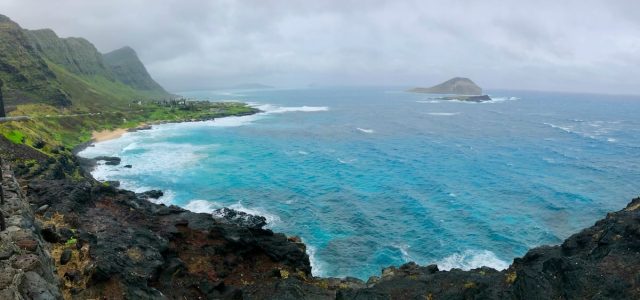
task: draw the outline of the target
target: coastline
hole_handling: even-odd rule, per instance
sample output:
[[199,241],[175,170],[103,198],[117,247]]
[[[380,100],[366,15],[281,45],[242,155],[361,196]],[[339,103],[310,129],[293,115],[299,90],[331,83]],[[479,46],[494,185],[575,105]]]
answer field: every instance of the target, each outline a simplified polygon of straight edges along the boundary
[[[70,284],[65,274],[78,274],[80,281],[62,287],[62,293],[77,295],[77,299],[108,295],[114,292],[106,282],[118,283],[117,295],[132,297],[161,298],[160,294],[173,298],[230,298],[241,295],[251,298],[306,299],[374,299],[423,298],[425,294],[433,298],[487,298],[491,299],[558,298],[567,292],[579,298],[591,298],[604,290],[614,299],[637,298],[637,283],[630,281],[637,273],[640,259],[637,255],[637,233],[640,216],[640,198],[633,199],[626,208],[610,214],[593,225],[569,237],[562,244],[532,248],[523,256],[514,260],[506,270],[500,270],[484,267],[465,271],[458,269],[443,271],[436,265],[420,266],[415,263],[386,267],[366,281],[350,277],[330,278],[313,276],[308,247],[300,239],[263,228],[264,219],[229,210],[222,218],[212,219],[212,214],[191,212],[176,206],[153,203],[139,194],[112,186],[98,183],[87,171],[81,177],[57,176],[55,171],[38,179],[32,178],[29,184],[30,202],[39,209],[34,213],[43,224],[58,223],[42,232],[55,233],[56,242],[47,234],[49,246],[59,250],[68,248],[64,242],[70,239],[56,237],[73,228],[77,233],[77,244],[86,247],[74,250],[71,266],[88,265],[77,273],[54,258],[59,278]],[[72,170],[78,167],[73,160],[59,159],[48,170]],[[110,230],[98,230],[93,224],[100,224]],[[606,270],[620,270],[613,275]],[[611,282],[623,282],[624,287]],[[611,279],[602,281],[605,274]],[[619,268],[621,261],[627,267]],[[215,277],[208,276],[211,269]],[[194,288],[183,288],[187,284]]]
[[127,129],[123,128],[112,129],[114,130],[93,131],[92,134],[92,141],[97,143],[119,138],[127,132],[129,132]]

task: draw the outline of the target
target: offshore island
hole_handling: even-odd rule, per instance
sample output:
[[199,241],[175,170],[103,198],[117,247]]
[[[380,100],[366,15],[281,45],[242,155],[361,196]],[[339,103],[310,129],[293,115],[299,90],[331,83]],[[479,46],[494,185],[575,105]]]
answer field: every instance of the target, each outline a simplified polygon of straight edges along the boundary
[[469,78],[455,77],[444,82],[428,88],[424,88],[420,87],[409,89],[408,92],[419,93],[447,95],[445,96],[437,97],[434,99],[447,100],[454,100],[470,102],[483,102],[493,100],[487,95],[482,95],[482,88],[480,87]]
[[[640,299],[640,198],[632,200],[625,208],[607,215],[590,227],[569,237],[559,245],[536,247],[501,271],[485,267],[464,271],[457,269],[441,272],[436,265],[420,266],[414,263],[385,268],[365,282],[354,278],[325,278],[313,276],[306,247],[299,238],[265,229],[266,219],[230,209],[220,209],[214,214],[191,212],[179,207],[152,203],[148,200],[161,196],[162,190],[137,193],[117,188],[117,184],[95,180],[89,172],[91,163],[74,156],[78,148],[90,145],[93,133],[116,130],[144,130],[150,124],[169,122],[191,122],[258,113],[257,109],[241,103],[213,103],[186,100],[169,93],[153,80],[133,49],[127,47],[105,54],[99,53],[90,41],[80,38],[60,38],[51,30],[25,30],[7,17],[0,15],[0,103],[3,107],[0,125],[1,184],[0,223],[0,299],[418,299]],[[443,86],[411,91],[477,97],[483,93],[461,77]],[[119,164],[117,157],[102,157],[107,163]]]

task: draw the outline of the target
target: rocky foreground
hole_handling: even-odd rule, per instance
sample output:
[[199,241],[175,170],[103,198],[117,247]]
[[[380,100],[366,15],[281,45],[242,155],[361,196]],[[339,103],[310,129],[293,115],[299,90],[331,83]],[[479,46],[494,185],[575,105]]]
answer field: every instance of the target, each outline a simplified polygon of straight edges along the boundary
[[366,282],[351,278],[342,279],[313,277],[304,244],[297,238],[263,229],[265,219],[227,209],[219,210],[214,215],[190,212],[175,206],[158,205],[146,200],[159,196],[158,192],[138,194],[95,181],[80,169],[75,157],[63,156],[56,160],[47,159],[37,171],[18,165],[11,167],[5,160],[3,182],[5,201],[0,207],[3,215],[0,240],[0,299],[163,299],[640,299],[640,198],[635,199],[623,210],[609,214],[593,226],[567,239],[560,245],[534,248],[502,272],[486,267],[465,272],[461,270],[439,271],[436,265],[420,266],[413,263],[384,269],[379,277],[373,276]]

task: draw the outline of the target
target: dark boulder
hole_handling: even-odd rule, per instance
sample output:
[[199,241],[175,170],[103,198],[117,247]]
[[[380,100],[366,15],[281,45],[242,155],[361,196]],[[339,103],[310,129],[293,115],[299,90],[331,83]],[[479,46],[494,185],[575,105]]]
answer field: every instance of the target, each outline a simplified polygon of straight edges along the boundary
[[72,256],[72,250],[68,248],[62,251],[60,258],[60,263],[61,265],[65,265],[71,260]]
[[41,230],[41,234],[44,240],[50,243],[58,243],[61,239],[61,238],[57,231],[55,227],[51,226],[44,228]]
[[237,225],[241,227],[253,228],[254,229],[259,229],[263,228],[266,224],[266,218],[262,216],[255,216],[250,214],[225,207],[225,208],[216,209],[212,214],[215,218],[224,223]]
[[151,190],[140,193],[136,193],[136,196],[139,198],[148,200],[149,199],[157,199],[163,196],[165,194],[160,190]]

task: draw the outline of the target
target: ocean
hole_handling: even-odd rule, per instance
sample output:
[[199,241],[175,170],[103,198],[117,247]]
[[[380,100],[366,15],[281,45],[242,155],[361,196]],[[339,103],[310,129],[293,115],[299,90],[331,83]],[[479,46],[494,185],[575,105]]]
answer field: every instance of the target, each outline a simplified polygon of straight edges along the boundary
[[436,100],[429,95],[408,93],[397,87],[342,87],[326,88],[183,92],[184,96],[207,100],[248,102],[264,111],[257,115],[219,119],[214,121],[157,125],[153,129],[126,134],[120,138],[99,143],[81,152],[82,157],[105,155],[122,157],[120,166],[99,165],[92,174],[99,180],[119,180],[123,188],[139,191],[159,189],[166,193],[158,202],[178,205],[200,213],[225,206],[266,217],[271,230],[299,236],[307,245],[315,276],[351,276],[363,279],[379,274],[383,267],[414,261],[422,265],[436,263],[442,269],[460,268],[469,269],[485,265],[499,269],[507,268],[514,257],[521,256],[530,248],[546,244],[555,244],[604,217],[607,212],[621,209],[634,197],[640,196],[640,96],[622,96],[522,91],[489,90],[494,101],[479,103]]

